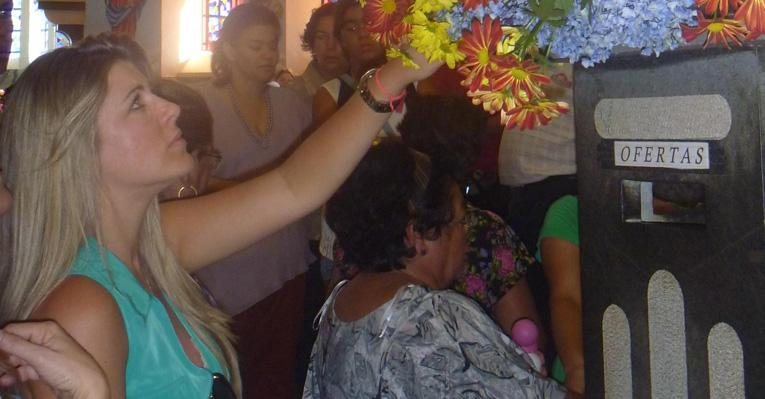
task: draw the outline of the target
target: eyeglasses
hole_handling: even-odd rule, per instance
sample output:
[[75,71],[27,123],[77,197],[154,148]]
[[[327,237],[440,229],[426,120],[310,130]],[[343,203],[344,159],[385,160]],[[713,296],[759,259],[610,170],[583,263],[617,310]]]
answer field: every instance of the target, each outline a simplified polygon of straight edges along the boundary
[[226,377],[222,374],[217,372],[212,374],[213,381],[212,386],[211,392],[208,399],[236,399],[236,396],[229,382]]
[[341,32],[347,35],[351,34],[352,35],[357,35],[361,33],[367,33],[366,26],[362,22],[356,21],[348,21],[344,22],[341,28]]

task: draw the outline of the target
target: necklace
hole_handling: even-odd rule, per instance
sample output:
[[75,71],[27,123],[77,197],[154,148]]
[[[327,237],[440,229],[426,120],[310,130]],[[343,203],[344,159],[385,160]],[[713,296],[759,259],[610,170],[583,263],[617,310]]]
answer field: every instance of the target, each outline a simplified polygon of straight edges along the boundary
[[228,89],[229,95],[236,115],[245,131],[247,131],[249,137],[261,148],[268,148],[270,145],[270,133],[272,129],[272,110],[269,92],[268,88],[265,89],[264,96],[264,100],[266,116],[266,125],[264,130],[260,131],[257,127],[254,129],[248,124],[235,99],[233,90],[229,84]]

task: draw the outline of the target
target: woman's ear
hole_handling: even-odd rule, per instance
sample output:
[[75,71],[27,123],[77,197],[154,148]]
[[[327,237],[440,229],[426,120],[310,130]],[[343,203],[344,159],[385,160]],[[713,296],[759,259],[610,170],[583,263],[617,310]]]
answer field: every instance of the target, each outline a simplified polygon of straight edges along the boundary
[[230,63],[234,62],[236,58],[236,52],[232,45],[229,42],[225,41],[221,41],[223,55],[227,62]]
[[420,233],[416,232],[412,224],[411,223],[407,225],[405,232],[405,244],[410,248],[414,248],[416,252],[416,255],[421,256],[425,255],[427,252],[427,246],[424,237]]

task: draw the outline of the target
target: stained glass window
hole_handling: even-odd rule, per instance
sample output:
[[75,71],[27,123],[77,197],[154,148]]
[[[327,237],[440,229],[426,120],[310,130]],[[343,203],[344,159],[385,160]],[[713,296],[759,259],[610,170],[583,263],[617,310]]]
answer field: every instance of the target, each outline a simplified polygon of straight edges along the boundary
[[244,1],[245,0],[204,0],[203,23],[203,49],[208,50],[212,50],[212,45],[218,38],[219,32],[222,26],[223,21],[232,9]]

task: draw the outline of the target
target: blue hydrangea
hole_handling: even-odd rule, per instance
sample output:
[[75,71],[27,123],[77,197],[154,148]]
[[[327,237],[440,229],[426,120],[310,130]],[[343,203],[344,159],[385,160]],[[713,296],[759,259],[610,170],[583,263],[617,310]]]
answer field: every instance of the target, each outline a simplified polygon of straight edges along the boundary
[[[622,46],[640,49],[644,55],[659,54],[664,51],[675,48],[683,42],[680,24],[696,25],[694,0],[593,0],[591,7],[583,9],[579,8],[580,0],[576,0],[576,4],[567,18],[565,25],[561,27],[544,26],[537,35],[537,42],[540,47],[547,47],[552,41],[551,52],[555,58],[567,58],[573,63],[580,61],[587,67],[606,60],[610,57],[615,47]],[[459,3],[448,11],[441,11],[435,16],[436,20],[450,22],[449,34],[453,40],[457,40],[462,36],[462,31],[470,29],[471,21],[475,18],[481,20],[487,15],[493,18],[499,18],[504,25],[527,26],[534,22],[528,9],[526,0],[494,0],[485,5],[466,11]]]
[[461,3],[457,3],[451,10],[438,12],[434,19],[449,22],[450,26],[449,31],[450,38],[457,41],[462,35],[462,30],[469,30],[473,19],[482,20],[487,15],[494,19],[500,19],[504,25],[510,25],[515,26],[524,25],[531,17],[526,6],[526,0],[494,0],[489,2],[486,6],[480,5],[473,9],[466,11]]
[[684,23],[693,25],[695,21],[694,0],[594,0],[591,9],[580,9],[577,5],[568,17],[565,25],[559,28],[542,30],[536,39],[540,46],[546,46],[552,40],[551,52],[555,57],[567,58],[572,62],[581,61],[584,66],[589,67],[610,57],[614,47],[623,46],[639,49],[643,55],[659,54],[664,51],[672,49],[683,43],[680,25]]

